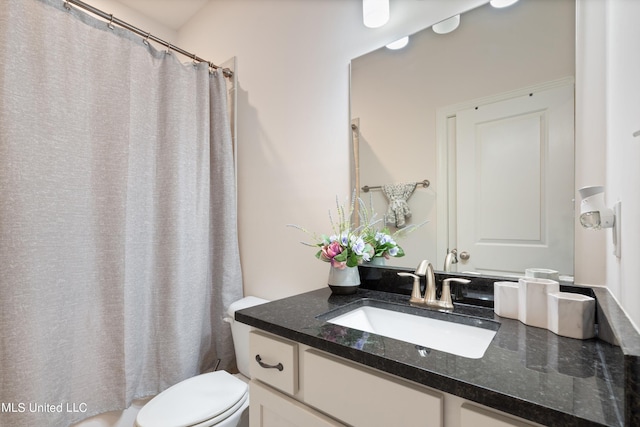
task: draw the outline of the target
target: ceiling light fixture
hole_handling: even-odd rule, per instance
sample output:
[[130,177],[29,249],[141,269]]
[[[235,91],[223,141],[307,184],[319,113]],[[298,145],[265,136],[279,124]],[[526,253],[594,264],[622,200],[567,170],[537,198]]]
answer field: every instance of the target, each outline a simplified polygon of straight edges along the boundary
[[363,21],[365,26],[369,28],[377,28],[386,24],[389,20],[390,15],[389,8],[389,0],[363,0]]
[[502,8],[510,6],[517,2],[519,0],[491,0],[490,2],[491,6],[495,7],[496,8]]
[[386,45],[387,48],[392,50],[396,50],[404,48],[408,43],[409,39],[409,35],[399,39],[393,42]]
[[456,15],[433,25],[432,28],[433,31],[438,34],[446,34],[451,32],[458,28],[460,21],[460,15]]

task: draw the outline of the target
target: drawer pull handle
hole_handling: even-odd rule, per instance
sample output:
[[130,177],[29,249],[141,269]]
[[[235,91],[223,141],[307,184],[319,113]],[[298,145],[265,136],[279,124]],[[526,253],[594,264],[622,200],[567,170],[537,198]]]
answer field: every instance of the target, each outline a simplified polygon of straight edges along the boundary
[[263,362],[259,354],[257,355],[256,355],[255,359],[262,368],[269,369],[276,369],[279,371],[283,371],[284,368],[281,362],[276,365],[270,365]]

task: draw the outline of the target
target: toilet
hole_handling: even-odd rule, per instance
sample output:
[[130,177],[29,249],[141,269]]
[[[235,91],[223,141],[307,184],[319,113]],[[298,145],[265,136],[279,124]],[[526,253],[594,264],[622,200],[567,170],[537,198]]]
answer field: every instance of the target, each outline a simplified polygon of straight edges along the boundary
[[228,310],[228,316],[223,320],[230,322],[238,367],[240,374],[233,375],[224,371],[216,371],[195,376],[172,386],[150,400],[138,413],[135,423],[137,427],[237,427],[249,405],[248,381],[249,377],[249,326],[235,321],[234,317],[235,311],[269,302],[266,300],[249,296],[231,304]]

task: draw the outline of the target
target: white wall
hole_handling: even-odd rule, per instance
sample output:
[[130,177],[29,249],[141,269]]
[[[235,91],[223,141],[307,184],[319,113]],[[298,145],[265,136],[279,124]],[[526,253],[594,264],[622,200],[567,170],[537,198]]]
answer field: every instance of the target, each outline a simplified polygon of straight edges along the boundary
[[640,2],[633,0],[609,0],[607,4],[606,39],[607,62],[606,77],[607,134],[606,139],[607,161],[606,168],[607,202],[611,205],[619,199],[622,203],[622,255],[620,260],[613,255],[610,233],[607,248],[607,284],[631,317],[636,326],[640,325],[640,263],[640,176],[640,137],[633,138],[632,134],[640,129],[640,28],[637,22],[640,17]]
[[[622,228],[622,253],[620,258],[614,257],[611,230],[599,231],[593,241],[592,260],[598,269],[593,276],[605,273],[605,283],[629,315],[637,328],[640,323],[640,287],[637,282],[640,275],[640,222],[640,168],[640,137],[633,138],[632,133],[640,129],[640,79],[640,28],[636,25],[640,15],[640,3],[635,0],[604,0],[597,3],[590,0],[579,0],[578,39],[583,48],[578,52],[578,75],[583,76],[583,85],[577,89],[583,97],[577,99],[582,116],[577,122],[582,132],[580,142],[584,163],[580,166],[584,185],[603,183],[607,188],[606,199],[609,206],[619,199],[622,203],[622,213],[620,221]],[[591,277],[585,273],[587,266],[581,270],[583,281],[589,283]],[[604,166],[601,159],[606,159]]]
[[180,31],[180,45],[216,62],[221,62],[232,56],[238,57],[239,229],[245,293],[272,299],[326,286],[329,265],[314,259],[315,250],[298,243],[306,238],[305,234],[284,225],[294,222],[318,233],[330,233],[327,211],[335,205],[335,196],[344,199],[350,195],[349,60],[398,38],[439,21],[457,12],[486,2],[486,0],[441,0],[433,1],[395,0],[391,2],[391,22],[380,29],[366,29],[362,23],[361,0],[214,0]]

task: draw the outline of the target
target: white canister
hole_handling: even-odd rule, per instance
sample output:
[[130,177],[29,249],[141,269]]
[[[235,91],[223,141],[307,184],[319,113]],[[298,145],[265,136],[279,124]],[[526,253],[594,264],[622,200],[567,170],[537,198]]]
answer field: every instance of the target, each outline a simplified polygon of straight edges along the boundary
[[518,319],[519,303],[519,283],[506,281],[494,282],[494,312],[499,316],[514,319]]
[[559,283],[555,280],[536,278],[519,278],[518,319],[527,325],[547,329],[547,305],[548,303],[547,294],[553,292],[559,292]]
[[561,292],[553,292],[548,294],[548,329],[558,335],[579,339],[587,339],[592,338],[595,334],[595,299],[585,295],[575,293]]

